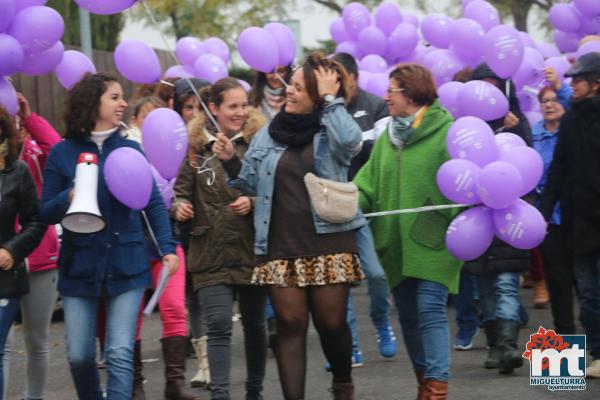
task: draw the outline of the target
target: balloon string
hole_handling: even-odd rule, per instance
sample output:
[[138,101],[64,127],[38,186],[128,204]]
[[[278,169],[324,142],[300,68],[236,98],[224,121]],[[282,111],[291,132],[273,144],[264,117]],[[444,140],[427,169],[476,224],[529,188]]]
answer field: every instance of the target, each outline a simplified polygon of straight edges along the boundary
[[[150,8],[145,0],[138,0],[143,6],[150,19],[161,37],[168,52],[176,63],[177,65],[181,65],[175,53],[171,48],[166,38],[162,32],[156,19]],[[220,127],[210,112],[208,108],[201,98],[196,88],[193,84],[190,79],[186,77],[187,78],[181,78],[186,80],[194,94],[197,98],[204,111],[207,116],[217,129],[218,131],[222,131]]]
[[164,255],[160,247],[159,246],[153,230],[147,217],[145,210],[142,210],[141,213],[147,226],[148,230],[149,233],[153,243],[161,259]]
[[369,218],[401,214],[415,213],[432,211],[446,209],[460,208],[469,207],[469,205],[461,204],[450,204],[446,205],[436,205],[405,209],[400,209],[388,211],[369,213],[363,215],[367,218]]
[[275,72],[274,73],[276,76],[284,86],[286,88],[290,87],[289,86],[289,85],[283,78],[279,73]]

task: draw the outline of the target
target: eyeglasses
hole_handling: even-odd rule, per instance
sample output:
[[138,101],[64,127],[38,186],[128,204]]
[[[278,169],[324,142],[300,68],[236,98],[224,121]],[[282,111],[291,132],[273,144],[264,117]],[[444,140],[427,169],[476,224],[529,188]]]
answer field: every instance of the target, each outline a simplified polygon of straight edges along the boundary
[[555,104],[559,102],[557,98],[556,97],[554,98],[550,98],[542,99],[540,103],[543,105],[550,104]]
[[388,87],[387,90],[387,94],[390,94],[394,92],[402,92],[406,90],[403,88],[394,88]]

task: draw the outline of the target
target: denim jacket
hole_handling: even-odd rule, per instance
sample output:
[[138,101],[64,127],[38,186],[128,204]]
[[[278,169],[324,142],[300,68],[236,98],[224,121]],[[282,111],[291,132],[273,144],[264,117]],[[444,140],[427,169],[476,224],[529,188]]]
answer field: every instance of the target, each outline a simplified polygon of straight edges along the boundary
[[[288,146],[274,141],[269,134],[268,126],[264,126],[253,139],[242,163],[241,171],[236,179],[230,181],[229,185],[238,189],[249,196],[255,196],[254,211],[255,242],[254,249],[255,254],[262,255],[267,254],[267,247],[276,169],[279,159]],[[362,139],[362,134],[361,130],[344,106],[343,99],[339,98],[332,102],[324,109],[321,119],[322,128],[314,137],[315,168],[319,177],[340,182],[347,182],[348,169],[356,150]],[[351,221],[339,224],[326,222],[318,217],[313,208],[312,213],[314,225],[317,233],[321,234],[347,231],[356,229],[368,224],[360,209]]]

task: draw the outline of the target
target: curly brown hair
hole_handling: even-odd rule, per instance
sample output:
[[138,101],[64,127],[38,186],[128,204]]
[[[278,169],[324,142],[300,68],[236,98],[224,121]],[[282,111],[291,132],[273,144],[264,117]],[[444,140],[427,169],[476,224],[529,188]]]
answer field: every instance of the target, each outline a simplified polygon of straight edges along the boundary
[[17,157],[17,139],[18,133],[15,127],[13,119],[6,109],[0,104],[0,143],[4,142],[4,140],[8,140],[9,152],[6,158],[6,161],[14,161]]
[[86,73],[82,79],[69,91],[68,97],[65,103],[64,120],[66,128],[65,138],[74,139],[81,139],[87,137],[94,128],[98,117],[101,100],[101,96],[105,93],[110,82],[118,82],[117,78],[107,73],[100,73],[94,74]]
[[315,52],[306,57],[300,66],[304,72],[305,87],[308,95],[315,105],[319,106],[323,106],[323,99],[320,98],[318,91],[318,85],[315,71],[322,67],[335,70],[338,74],[340,82],[340,87],[337,93],[333,94],[337,97],[343,97],[346,103],[350,102],[349,91],[347,87],[348,83],[348,76],[344,67],[338,62],[330,58],[327,58],[323,53]]
[[412,63],[397,64],[395,68],[390,74],[390,79],[394,79],[400,88],[404,89],[403,94],[419,106],[430,105],[438,98],[435,85],[431,72],[426,68],[418,64]]

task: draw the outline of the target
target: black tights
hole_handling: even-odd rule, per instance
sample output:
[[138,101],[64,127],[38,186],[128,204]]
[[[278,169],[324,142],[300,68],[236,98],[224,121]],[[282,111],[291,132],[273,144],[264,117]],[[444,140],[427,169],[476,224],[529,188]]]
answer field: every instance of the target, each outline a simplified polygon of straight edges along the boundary
[[323,351],[332,368],[334,382],[345,383],[351,381],[351,364],[352,342],[350,330],[346,321],[346,315],[349,285],[345,284],[334,284],[323,286],[312,286],[301,288],[268,287],[268,291],[274,310],[277,323],[277,342],[275,346],[275,350],[281,384],[285,400],[295,400],[304,399],[304,394],[306,367],[306,341],[309,312],[311,312],[314,325],[319,335]]

